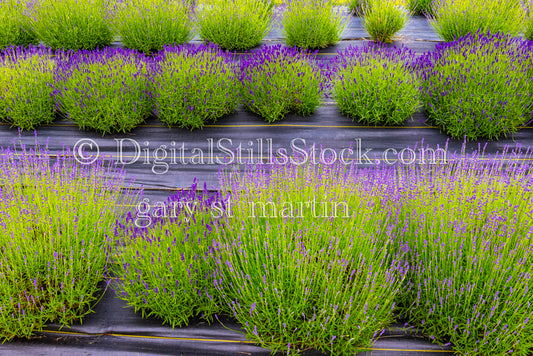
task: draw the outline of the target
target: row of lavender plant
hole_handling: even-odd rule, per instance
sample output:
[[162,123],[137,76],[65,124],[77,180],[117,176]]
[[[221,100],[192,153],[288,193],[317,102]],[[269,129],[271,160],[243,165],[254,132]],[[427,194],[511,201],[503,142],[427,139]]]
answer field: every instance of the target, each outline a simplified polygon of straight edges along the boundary
[[[343,170],[293,166],[277,166],[273,171],[257,167],[236,175],[224,176],[222,194],[205,198],[194,191],[179,194],[153,210],[149,228],[125,226],[118,235],[125,245],[119,248],[115,272],[120,286],[118,294],[145,316],[155,315],[174,326],[186,325],[192,316],[200,316],[208,321],[220,314],[230,315],[243,326],[248,338],[265,347],[295,353],[310,348],[341,354],[350,354],[369,347],[385,326],[392,322],[395,300],[407,271],[404,264],[406,249],[396,251],[393,247],[395,238],[387,226],[394,213],[384,208],[387,204],[381,195],[381,185],[366,180],[352,181]],[[388,175],[378,175],[380,182],[387,183]],[[131,221],[146,223],[132,216]]]
[[[0,48],[12,45],[21,45],[40,41],[53,48],[74,49],[92,49],[110,44],[117,34],[126,47],[149,52],[161,50],[164,45],[178,45],[190,41],[196,32],[206,41],[215,43],[226,49],[248,49],[258,45],[270,29],[272,21],[280,14],[287,45],[308,48],[320,48],[337,43],[348,18],[338,1],[330,0],[311,1],[307,0],[289,0],[276,8],[271,0],[254,1],[250,0],[204,0],[198,1],[178,0],[4,0],[0,4],[0,16],[3,20],[0,35]],[[404,27],[411,14],[427,14],[436,31],[446,42],[479,31],[501,32],[516,35],[522,32],[531,39],[532,30],[531,1],[499,0],[474,1],[450,0],[348,0],[348,6],[352,13],[363,17],[363,24],[372,39],[382,42],[391,42],[396,33]]]
[[96,52],[53,52],[42,47],[10,48],[3,53],[0,75],[0,117],[12,125],[27,129],[52,122],[58,110],[81,126],[105,133],[129,131],[143,122],[153,113],[165,123],[191,129],[199,128],[235,111],[240,103],[269,122],[280,120],[287,114],[310,115],[316,110],[323,95],[333,96],[342,112],[352,119],[368,125],[402,125],[423,104],[431,122],[454,138],[481,139],[495,139],[512,134],[529,122],[532,109],[531,90],[532,85],[531,42],[499,34],[478,33],[450,43],[437,45],[436,50],[420,56],[405,48],[390,48],[368,44],[364,48],[350,47],[330,61],[316,60],[316,54],[275,45],[252,52],[237,60],[235,56],[212,45],[168,47],[156,57],[148,57],[131,50],[107,48]]
[[[127,47],[148,52],[162,50],[164,45],[179,45],[191,40],[196,30],[205,41],[215,43],[226,49],[249,49],[259,44],[270,29],[275,12],[273,3],[269,0],[256,1],[252,0],[204,0],[199,2],[174,0],[40,0],[27,2],[15,0],[5,0],[0,3],[0,11],[10,11],[11,17],[7,23],[3,25],[6,31],[1,33],[0,45],[20,45],[40,41],[55,49],[84,49],[89,50],[110,44],[117,34]],[[337,42],[345,24],[342,20],[342,10],[334,11],[332,0],[323,0],[318,3],[306,1],[295,0],[289,2],[286,7],[279,8],[277,12],[284,12],[284,29],[288,35],[287,44],[308,48],[321,48]]]
[[77,123],[83,129],[93,129],[105,133],[130,131],[153,114],[166,124],[190,129],[201,128],[208,122],[213,122],[225,115],[233,113],[241,101],[250,110],[260,115],[270,122],[281,119],[288,113],[293,112],[300,115],[310,115],[319,106],[323,88],[321,72],[312,55],[306,52],[277,45],[249,55],[238,64],[231,53],[222,51],[219,47],[213,45],[203,46],[184,45],[179,47],[169,47],[152,59],[131,50],[107,48],[97,51],[58,52],[54,55],[45,47],[32,47],[28,50],[20,48],[10,48],[4,52],[0,81],[4,90],[0,94],[0,115],[4,121],[24,129],[32,129],[42,124],[51,124],[57,111]]
[[533,178],[526,153],[506,160],[499,156],[487,161],[483,156],[461,157],[448,163],[394,169],[379,167],[369,168],[287,164],[254,166],[239,172],[221,175],[222,193],[210,197],[200,196],[194,191],[179,194],[153,211],[152,226],[125,227],[119,236],[124,243],[114,270],[121,285],[120,295],[144,315],[154,315],[173,325],[184,325],[195,314],[209,321],[217,314],[227,313],[241,324],[248,339],[270,349],[296,353],[311,348],[338,354],[353,354],[369,348],[382,332],[399,314],[422,334],[439,343],[452,345],[459,354],[479,355],[528,354],[532,343],[530,319],[533,315],[533,301],[528,289],[533,266],[530,262],[533,206]]
[[0,272],[0,337],[3,341],[18,337],[29,337],[49,323],[57,323],[64,325],[79,321],[94,308],[106,277],[108,259],[107,254],[116,220],[120,214],[119,204],[131,204],[135,196],[123,191],[126,182],[124,172],[114,165],[99,161],[89,166],[79,166],[68,151],[56,157],[43,147],[30,148],[22,147],[18,149],[1,149],[0,154]]

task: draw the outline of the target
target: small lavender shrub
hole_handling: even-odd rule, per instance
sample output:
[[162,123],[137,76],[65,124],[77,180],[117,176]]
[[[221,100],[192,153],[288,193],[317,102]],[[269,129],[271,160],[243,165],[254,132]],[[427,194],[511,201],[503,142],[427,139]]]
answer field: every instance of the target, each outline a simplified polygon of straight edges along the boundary
[[444,41],[450,42],[465,36],[479,32],[503,33],[515,36],[522,32],[525,14],[520,1],[514,0],[474,0],[470,1],[462,0],[436,0],[434,4],[434,17],[431,22],[435,30]]
[[131,196],[125,195],[121,190],[125,182],[123,172],[113,166],[97,162],[88,166],[78,167],[71,153],[62,154],[56,161],[50,158],[49,152],[41,148],[31,149],[2,151],[0,166],[0,207],[2,214],[0,233],[0,252],[2,256],[0,292],[0,339],[7,341],[15,337],[27,338],[50,322],[66,325],[80,320],[91,311],[98,299],[99,283],[104,280],[107,260],[106,252],[109,244],[108,236],[119,214],[117,205],[130,203]]
[[27,15],[28,9],[25,1],[13,0],[5,0],[0,3],[0,50],[10,46],[26,46],[32,44],[36,44],[37,40],[29,25],[29,20]]
[[346,21],[343,21],[341,11],[336,6],[335,0],[322,0],[318,1],[308,0],[290,0],[287,5],[282,19],[283,31],[287,45],[310,49],[314,49],[323,48],[338,42],[341,34],[346,25]]
[[353,119],[368,125],[399,125],[404,123],[408,118],[414,114],[420,105],[419,100],[419,86],[417,78],[411,73],[408,67],[414,57],[414,53],[406,49],[391,49],[369,45],[361,48],[351,47],[340,53],[334,62],[336,66],[336,72],[333,78],[333,95],[341,112]]
[[368,184],[369,180],[351,180],[343,169],[313,166],[284,165],[280,166],[257,167],[257,170],[223,178],[224,190],[232,192],[232,215],[226,215],[221,226],[217,228],[219,246],[216,255],[220,274],[216,286],[235,318],[245,328],[247,338],[274,351],[282,350],[293,353],[309,348],[345,355],[358,353],[361,348],[368,348],[386,325],[392,321],[395,296],[399,291],[404,273],[401,254],[391,254],[388,248],[393,238],[386,226],[392,212],[386,209],[386,203],[379,196],[377,185]]
[[121,3],[116,3],[113,21],[114,29],[119,36],[126,47],[139,50],[146,53],[158,51],[162,50],[164,45],[179,45],[191,40],[193,36],[193,25],[190,4],[179,0],[128,0]]
[[35,5],[31,17],[31,27],[40,41],[54,49],[67,49],[76,50],[83,49],[90,50],[109,45],[113,39],[113,34],[109,26],[107,15],[108,0],[40,0]]
[[363,23],[365,28],[373,40],[378,42],[385,43],[391,42],[396,33],[404,27],[410,16],[410,12],[406,9],[402,0],[369,0],[368,7],[364,12],[363,19]]
[[271,25],[273,4],[268,0],[202,0],[199,4],[197,10],[197,24],[200,37],[207,42],[211,42],[220,46],[224,49],[233,50],[244,50],[252,48],[258,45],[269,30]]
[[410,323],[439,343],[451,343],[459,355],[502,355],[510,353],[521,355],[529,354],[531,350],[533,324],[530,319],[533,314],[533,296],[530,292],[533,251],[530,241],[533,233],[530,216],[533,211],[532,177],[527,164],[508,164],[510,160],[495,160],[491,162],[466,160],[428,173],[420,172],[408,175],[403,204],[399,211],[399,227],[407,237],[411,252],[409,286],[401,296],[406,299],[399,304],[407,306],[401,310],[408,318]]
[[230,54],[223,52],[216,46],[189,46],[185,45],[178,47],[168,47],[156,60],[158,64],[156,68],[153,86],[155,105],[155,112],[162,122],[171,125],[192,129],[202,128],[208,120],[215,121],[225,115],[232,113],[237,109],[239,88],[236,84],[236,76],[234,72]]
[[54,77],[54,70],[56,66],[56,60],[51,58],[51,52],[41,47],[31,47],[27,50],[19,47],[11,47],[2,53],[0,68],[0,118],[7,123],[25,130],[33,129],[42,124],[49,124],[54,120],[55,114],[54,100],[52,96]]
[[531,91],[532,87],[531,70],[531,59],[527,43],[520,40],[498,34],[493,35],[489,33],[472,35],[458,41],[438,46],[436,51],[420,60],[427,69],[421,71],[422,90],[421,94],[429,119],[452,137],[461,139],[465,137],[471,140],[484,138],[495,139],[515,132],[529,120],[531,109]]
[[408,0],[408,8],[410,12],[414,15],[419,15],[430,16],[434,15],[433,4],[434,2],[439,0]]
[[149,205],[142,202],[135,216],[130,216],[127,226],[129,230],[118,251],[118,260],[115,261],[114,270],[120,285],[117,295],[134,307],[136,312],[140,311],[143,317],[152,316],[159,318],[173,327],[186,325],[191,318],[198,315],[210,322],[214,314],[221,311],[218,294],[214,287],[214,265],[212,239],[210,233],[213,229],[214,219],[211,207],[218,203],[222,207],[219,194],[202,197],[195,186],[188,192],[180,192],[168,199],[166,203],[154,207],[152,212],[145,214],[149,210],[143,205]]
[[152,111],[151,94],[149,90],[149,72],[145,58],[129,50],[109,49],[91,52],[85,51],[78,52],[62,63],[58,75],[55,93],[57,103],[60,110],[70,119],[76,122],[83,129],[93,129],[102,133],[125,132],[130,131],[145,120]]
[[283,119],[285,115],[291,112],[304,116],[312,114],[320,104],[320,99],[322,95],[322,81],[321,72],[316,63],[312,62],[311,56],[306,52],[298,51],[297,49],[284,47],[280,45],[266,47],[245,57],[241,63],[240,81],[242,85],[241,96],[245,105],[248,109],[264,118],[268,123]]
[[369,4],[369,0],[350,0],[349,5],[349,11],[352,13],[356,16],[358,16],[363,17],[364,13],[368,8]]

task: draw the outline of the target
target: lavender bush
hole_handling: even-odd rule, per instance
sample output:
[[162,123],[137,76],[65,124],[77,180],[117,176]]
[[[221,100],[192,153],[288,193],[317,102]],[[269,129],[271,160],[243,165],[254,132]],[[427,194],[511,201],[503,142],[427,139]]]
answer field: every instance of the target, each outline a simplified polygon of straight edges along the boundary
[[50,322],[65,324],[80,320],[91,311],[98,298],[99,284],[104,280],[107,260],[106,251],[109,241],[107,236],[111,231],[118,214],[117,205],[129,203],[132,196],[120,190],[125,184],[123,172],[112,165],[98,161],[92,165],[79,167],[69,151],[56,159],[51,158],[48,151],[42,148],[28,149],[24,147],[20,150],[2,150],[0,158],[0,209],[2,213],[0,233],[0,274],[2,281],[0,285],[0,338],[4,341],[17,337],[29,337]]
[[342,10],[335,7],[337,0],[322,0],[318,1],[306,0],[290,0],[286,6],[282,20],[282,29],[287,45],[302,48],[313,49],[323,48],[338,42],[343,31],[347,23],[342,17]]
[[197,23],[199,35],[207,42],[211,42],[220,46],[224,49],[233,50],[244,50],[252,48],[258,45],[269,30],[271,25],[273,5],[270,0],[203,0],[199,2],[197,10]]
[[349,8],[349,11],[356,16],[360,16],[361,17],[363,16],[366,9],[368,8],[369,4],[369,0],[350,0],[348,4]]
[[410,16],[409,10],[406,8],[403,0],[366,0],[366,8],[363,7],[362,13],[363,15],[363,23],[365,28],[373,40],[378,42],[385,43],[391,42],[396,33],[404,27]]
[[440,0],[408,0],[407,3],[408,8],[413,15],[419,15],[430,16],[434,15],[434,11],[433,6],[434,2]]
[[322,95],[322,82],[321,71],[317,63],[313,63],[313,59],[309,53],[292,48],[277,45],[265,47],[256,52],[250,54],[241,61],[240,81],[242,85],[241,96],[245,106],[250,110],[264,118],[268,123],[283,119],[285,115],[291,112],[304,116],[312,114],[320,104],[320,99]]
[[202,128],[208,120],[214,121],[225,115],[232,113],[237,109],[239,88],[237,84],[230,53],[223,52],[216,45],[200,46],[185,45],[178,47],[167,47],[156,59],[157,65],[155,71],[153,87],[155,106],[155,113],[164,123],[192,129]]
[[25,46],[38,43],[36,37],[29,25],[29,20],[27,14],[29,10],[26,1],[12,0],[4,0],[0,2],[0,50],[10,46]]
[[349,47],[333,60],[334,72],[332,77],[333,85],[333,95],[341,112],[353,119],[365,124],[374,125],[398,125],[402,124],[415,113],[419,106],[419,84],[415,75],[411,73],[410,65],[415,57],[415,53],[407,49],[390,48],[371,45],[367,45],[363,47]]
[[419,65],[426,68],[421,71],[422,90],[421,94],[429,119],[452,137],[474,140],[483,138],[494,139],[516,132],[522,125],[529,121],[531,109],[531,56],[526,42],[500,34],[478,33],[448,44],[438,45],[436,51],[427,55],[420,60]]
[[470,34],[474,34],[478,32],[504,33],[512,36],[516,36],[522,31],[525,13],[520,0],[473,0],[469,1],[459,0],[435,0],[433,6],[434,16],[431,20],[432,25],[437,33],[447,42],[453,41]]
[[[283,166],[271,166],[257,167],[241,174],[227,175],[223,180],[225,191],[231,191],[232,212],[217,229],[219,246],[215,255],[220,272],[216,286],[235,318],[245,329],[247,338],[274,351],[281,350],[294,353],[310,348],[338,354],[352,354],[370,346],[386,325],[392,321],[395,296],[399,291],[404,273],[401,253],[391,254],[389,248],[394,238],[387,226],[393,212],[387,209],[378,184],[370,184],[370,180],[353,180],[343,169],[308,165],[300,167],[291,164]],[[388,180],[388,175],[377,176],[375,182]]]
[[191,9],[191,5],[188,1],[174,0],[125,0],[115,4],[113,20],[113,28],[120,37],[122,42],[126,47],[135,49],[148,53],[162,50],[164,45],[179,45],[191,40],[193,36],[193,26]]
[[530,291],[533,252],[531,242],[533,230],[529,217],[533,213],[532,174],[528,164],[518,163],[522,157],[517,157],[515,162],[498,158],[488,162],[481,160],[466,159],[454,164],[426,171],[412,172],[404,181],[404,195],[401,206],[398,210],[399,218],[398,228],[407,236],[411,252],[409,285],[406,292],[401,295],[404,301],[400,303],[411,324],[440,344],[451,343],[457,353],[464,355],[502,355],[511,353],[525,356],[531,352],[533,324],[530,319],[533,314],[533,296]]
[[109,45],[113,39],[113,34],[109,26],[107,15],[107,9],[109,6],[109,0],[40,0],[36,2],[30,17],[31,21],[31,28],[41,42],[54,49],[70,49],[74,50],[83,49],[90,50]]
[[62,61],[58,72],[54,94],[59,108],[68,118],[73,120],[83,129],[93,129],[103,133],[124,132],[130,131],[145,120],[152,111],[151,93],[149,89],[150,81],[147,59],[130,50],[106,48],[98,51],[82,51],[71,54],[68,61]]
[[42,124],[50,124],[55,118],[55,108],[52,94],[53,90],[54,70],[56,66],[56,59],[52,59],[52,52],[42,47],[31,47],[27,49],[19,47],[10,47],[2,52],[0,60],[0,118],[7,123],[25,130],[33,129]]
[[212,207],[217,205],[221,210],[223,205],[219,194],[203,196],[194,186],[189,192],[181,191],[171,197],[163,204],[158,205],[151,211],[147,208],[148,202],[139,202],[137,213],[129,217],[123,231],[125,238],[120,235],[121,241],[113,269],[120,286],[117,295],[134,307],[136,312],[140,311],[143,317],[156,316],[173,327],[186,325],[192,316],[199,315],[209,322],[214,314],[221,311],[221,304],[214,286],[214,265],[212,256],[213,250],[211,232],[215,223]]

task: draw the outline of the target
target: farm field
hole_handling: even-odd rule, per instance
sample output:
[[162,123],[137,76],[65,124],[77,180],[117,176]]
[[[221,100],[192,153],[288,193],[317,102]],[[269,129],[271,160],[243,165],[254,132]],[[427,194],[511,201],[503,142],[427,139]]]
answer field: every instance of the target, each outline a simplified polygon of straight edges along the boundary
[[[370,355],[530,355],[533,351],[533,299],[530,288],[533,223],[533,121],[533,71],[528,8],[508,0],[477,5],[490,16],[482,17],[464,1],[444,0],[432,11],[438,17],[428,21],[430,1],[363,0],[350,2],[297,0],[284,4],[246,0],[198,2],[191,13],[192,4],[163,0],[124,1],[112,6],[102,0],[42,0],[31,7],[9,0],[0,7],[6,21],[0,38],[0,213],[0,354],[221,355],[235,354]],[[148,20],[167,22],[168,28],[157,30]],[[244,23],[225,17],[230,10]],[[56,24],[45,20],[69,14]],[[14,39],[27,47],[9,47]],[[459,12],[472,16],[464,22]]]

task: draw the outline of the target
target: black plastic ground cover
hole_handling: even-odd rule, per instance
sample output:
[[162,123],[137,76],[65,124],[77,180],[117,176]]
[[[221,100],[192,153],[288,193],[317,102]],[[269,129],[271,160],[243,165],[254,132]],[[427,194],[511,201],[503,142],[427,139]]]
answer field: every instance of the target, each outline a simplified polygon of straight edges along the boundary
[[[272,141],[272,149],[285,148],[290,150],[291,142],[299,147],[314,145],[337,151],[350,147],[359,148],[372,159],[379,159],[385,150],[426,147],[434,149],[447,147],[447,153],[461,152],[463,141],[450,139],[428,123],[422,110],[402,127],[373,127],[360,125],[341,115],[334,103],[326,103],[312,116],[305,118],[289,115],[285,120],[272,124],[265,123],[260,117],[242,110],[200,130],[192,131],[164,126],[159,120],[153,118],[129,133],[103,136],[92,131],[82,131],[72,122],[58,120],[52,125],[42,126],[34,132],[21,132],[6,125],[0,125],[0,146],[5,148],[23,144],[31,146],[37,141],[42,145],[47,145],[52,154],[80,143],[98,146],[100,156],[109,159],[118,160],[120,141],[123,145],[122,157],[128,177],[135,178],[137,186],[142,186],[151,202],[162,201],[176,189],[189,188],[194,179],[205,183],[208,189],[219,189],[218,176],[222,165],[209,161],[210,145],[220,143],[233,150],[239,145],[244,149],[253,149],[252,157],[256,159],[268,153],[268,140]],[[240,331],[240,325],[226,319],[210,325],[195,320],[187,327],[172,329],[153,319],[142,319],[115,296],[111,286],[104,294],[94,313],[87,316],[82,323],[59,330],[59,325],[52,325],[31,340],[18,340],[0,345],[0,354],[7,355],[269,355],[270,351],[249,343]],[[394,356],[414,356],[433,354],[450,355],[450,349],[433,344],[426,339],[414,337],[411,332],[398,327],[389,330],[376,342],[372,351],[360,355]],[[400,33],[397,43],[420,53],[434,49],[438,39],[425,18],[415,16]],[[528,127],[505,139],[489,142],[467,142],[464,148],[466,154],[482,148],[489,154],[500,152],[507,146],[533,146],[533,127]],[[360,45],[370,41],[358,18],[350,18],[341,42],[337,45],[320,51],[323,59],[350,45]],[[163,173],[153,162],[153,153],[158,147],[166,146],[168,154],[172,147],[179,149],[184,144],[184,157],[190,164],[170,163],[168,172]],[[275,23],[263,44],[283,43],[279,23]],[[205,154],[203,164],[190,163],[195,148]],[[137,143],[141,150],[148,149],[149,164],[145,162],[143,154],[133,163],[138,151],[133,142]],[[228,155],[215,148],[212,153],[223,157]],[[85,145],[87,157],[96,153]],[[361,167],[376,164],[361,162]],[[308,355],[317,354],[309,350]]]
[[[80,158],[85,163],[96,155],[123,163],[129,177],[135,178],[135,184],[147,188],[147,195],[160,190],[164,196],[178,188],[189,188],[196,177],[202,189],[204,181],[208,189],[219,189],[219,171],[228,170],[241,162],[241,167],[249,163],[269,162],[266,157],[283,147],[289,155],[315,145],[317,159],[322,151],[325,157],[336,153],[337,161],[327,157],[327,162],[340,162],[343,149],[351,148],[354,154],[345,153],[346,162],[359,167],[371,167],[379,164],[393,166],[401,164],[397,161],[403,149],[406,164],[410,149],[415,152],[417,160],[430,160],[430,149],[452,156],[461,152],[469,153],[483,149],[486,154],[501,152],[507,147],[533,147],[533,127],[524,128],[508,138],[495,141],[466,142],[449,138],[437,128],[429,124],[423,111],[418,112],[403,127],[378,127],[361,125],[340,114],[336,105],[329,104],[320,107],[314,115],[307,117],[289,116],[283,120],[270,125],[257,115],[241,110],[199,130],[192,131],[175,127],[170,128],[154,118],[129,133],[103,136],[96,132],[80,130],[75,123],[57,120],[53,125],[45,125],[32,132],[19,133],[17,129],[0,124],[0,146],[7,147],[23,144],[31,146],[38,140],[41,145],[47,144],[51,153],[59,152],[65,147],[85,148]],[[304,162],[305,158],[295,158],[296,162]],[[427,150],[423,157],[421,147]],[[312,158],[308,156],[307,161],[311,162]],[[239,145],[242,153],[238,154]]]

